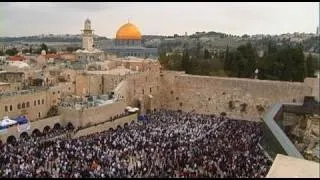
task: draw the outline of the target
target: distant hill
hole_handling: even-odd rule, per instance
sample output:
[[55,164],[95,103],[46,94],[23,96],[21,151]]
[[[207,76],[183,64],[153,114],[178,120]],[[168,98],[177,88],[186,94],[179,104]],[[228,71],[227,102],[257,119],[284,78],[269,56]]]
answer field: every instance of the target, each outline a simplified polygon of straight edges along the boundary
[[[81,42],[82,38],[81,35],[68,35],[70,34],[62,35],[55,35],[49,34],[51,35],[45,35],[31,36],[13,37],[0,37],[0,42],[70,42],[74,43],[77,42]],[[107,40],[108,38],[100,36],[95,35],[94,38],[96,40]]]

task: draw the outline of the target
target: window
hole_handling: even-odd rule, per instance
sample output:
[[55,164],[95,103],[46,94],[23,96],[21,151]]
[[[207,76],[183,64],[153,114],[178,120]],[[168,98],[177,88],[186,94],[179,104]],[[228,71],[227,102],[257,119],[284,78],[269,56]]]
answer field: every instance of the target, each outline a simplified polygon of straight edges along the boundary
[[30,103],[28,101],[26,104],[27,109],[29,106],[30,108]]
[[26,108],[25,107],[25,103],[22,103],[22,109]]
[[17,107],[19,109],[21,109],[21,104],[18,104]]
[[44,99],[42,99],[42,104],[44,104]]
[[55,92],[53,92],[53,95],[55,95]]
[[10,105],[10,111],[12,111],[13,107],[12,109],[12,105]]
[[39,119],[41,117],[41,113],[39,111],[38,115]]
[[60,91],[58,91],[58,94],[60,94]]
[[142,89],[142,94],[144,94],[144,89]]
[[38,105],[40,105],[40,100],[38,100]]
[[9,107],[5,106],[5,112],[8,112],[8,108]]
[[152,93],[152,88],[150,86],[150,93]]
[[36,106],[36,100],[34,100],[34,106]]

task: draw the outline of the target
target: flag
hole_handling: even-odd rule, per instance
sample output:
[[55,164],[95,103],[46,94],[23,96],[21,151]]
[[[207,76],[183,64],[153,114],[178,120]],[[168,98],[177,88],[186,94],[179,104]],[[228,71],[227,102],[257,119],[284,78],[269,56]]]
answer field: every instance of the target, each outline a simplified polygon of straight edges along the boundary
[[8,126],[0,126],[0,134],[6,134],[7,132]]

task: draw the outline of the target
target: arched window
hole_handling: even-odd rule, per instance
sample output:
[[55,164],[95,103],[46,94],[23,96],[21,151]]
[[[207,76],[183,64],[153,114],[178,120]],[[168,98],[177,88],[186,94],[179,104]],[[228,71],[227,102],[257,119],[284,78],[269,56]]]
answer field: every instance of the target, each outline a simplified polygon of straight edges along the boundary
[[17,106],[18,109],[21,109],[21,105],[20,102]]
[[42,104],[44,104],[44,99],[42,99]]
[[38,100],[38,105],[40,105],[40,100]]
[[30,107],[30,102],[27,102],[26,105],[27,108]]
[[26,108],[25,107],[25,103],[22,103],[22,109]]
[[8,112],[8,106],[5,106],[5,112]]
[[34,106],[36,106],[36,100],[34,100]]
[[11,112],[13,109],[13,108],[11,104],[9,109],[10,109]]

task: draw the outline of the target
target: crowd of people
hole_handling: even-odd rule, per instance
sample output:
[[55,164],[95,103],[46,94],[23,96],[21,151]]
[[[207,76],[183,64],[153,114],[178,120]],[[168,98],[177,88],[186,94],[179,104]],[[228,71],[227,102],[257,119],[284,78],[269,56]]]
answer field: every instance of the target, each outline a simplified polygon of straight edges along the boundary
[[228,119],[227,117],[189,113],[167,110],[158,110],[149,114],[145,120],[132,123],[124,127],[93,134],[75,139],[69,138],[60,138],[42,143],[36,138],[23,138],[12,144],[3,144],[0,148],[0,177],[59,177],[63,178],[98,177],[191,177],[225,177],[244,178],[248,177],[257,178],[265,177],[272,163],[266,156],[258,144],[262,136],[261,123]]

